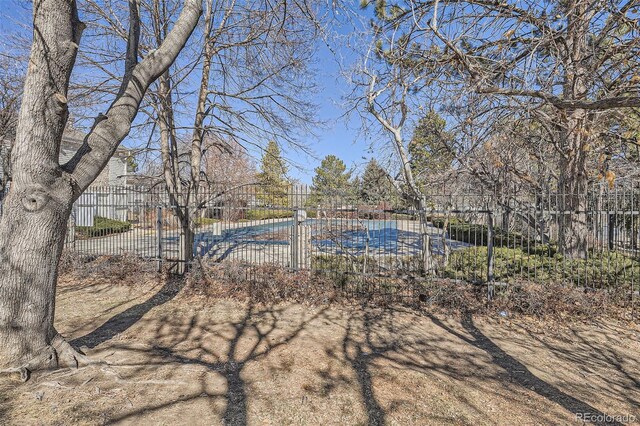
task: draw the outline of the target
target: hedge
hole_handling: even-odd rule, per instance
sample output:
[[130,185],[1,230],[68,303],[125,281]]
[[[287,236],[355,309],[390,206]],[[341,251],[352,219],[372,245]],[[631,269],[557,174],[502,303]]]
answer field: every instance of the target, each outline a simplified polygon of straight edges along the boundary
[[419,216],[403,213],[392,213],[390,217],[394,220],[417,220]]
[[[631,283],[640,282],[640,261],[620,253],[590,251],[587,259],[567,260],[557,253],[554,248],[547,245],[540,245],[529,253],[517,248],[494,248],[494,280],[498,282],[516,283],[521,282],[534,282],[542,284],[570,284],[582,287],[609,288],[627,289]],[[487,282],[487,248],[480,246],[455,250],[451,253],[446,269],[437,276],[471,282]],[[340,281],[344,272],[361,272],[364,261],[364,256],[351,258],[342,255],[324,254],[312,256],[312,269],[330,276],[334,275]],[[384,257],[371,257],[367,260],[370,270],[377,270],[380,264],[394,265],[391,272],[396,274],[404,272],[417,273],[420,268],[420,256]]]
[[[568,283],[580,286],[607,287],[617,287],[640,281],[640,262],[621,253],[589,251],[587,259],[566,259],[553,248],[546,245],[540,245],[528,254],[526,250],[502,247],[494,249],[494,266],[493,271],[494,279],[499,282],[533,281],[543,283]],[[487,247],[469,247],[464,249],[458,250],[452,252],[445,272],[447,277],[460,279],[468,281],[486,280],[487,262]]]
[[98,216],[94,216],[94,226],[75,226],[76,234],[80,237],[88,238],[104,236],[117,233],[121,233],[129,231],[132,225],[128,222],[121,221]]
[[[476,245],[486,246],[488,242],[488,225],[471,224],[457,218],[450,218],[447,230],[450,239],[465,242]],[[494,227],[493,245],[499,247],[533,247],[537,244],[534,238],[529,238],[519,233],[511,232],[505,232],[498,227]],[[442,229],[445,223],[445,218],[439,217],[431,219],[431,223],[436,227]]]

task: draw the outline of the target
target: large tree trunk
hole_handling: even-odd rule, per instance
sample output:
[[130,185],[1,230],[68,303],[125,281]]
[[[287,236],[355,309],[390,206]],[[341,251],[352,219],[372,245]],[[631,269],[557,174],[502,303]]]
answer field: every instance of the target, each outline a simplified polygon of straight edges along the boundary
[[3,142],[0,142],[0,165],[2,169],[2,173],[0,176],[0,201],[2,200],[10,179],[10,161],[11,145],[3,145]]
[[[591,116],[583,109],[566,109],[559,112],[561,158],[559,184],[559,247],[564,256],[569,259],[586,258],[588,229],[587,220],[587,193],[588,177],[586,167],[589,145]],[[563,96],[568,99],[582,98],[588,91],[587,81],[589,73],[585,59],[590,55],[588,47],[589,28],[588,3],[583,1],[571,1],[566,5],[568,12],[568,28],[565,80],[563,87]]]
[[563,144],[566,150],[560,164],[559,196],[558,205],[559,245],[561,253],[568,259],[587,258],[587,239],[588,235],[587,212],[587,197],[588,177],[586,168],[587,152],[587,140],[584,123],[585,116],[584,112],[575,111],[565,125],[566,129]]
[[0,220],[0,366],[19,366],[28,370],[57,366],[59,354],[53,347],[56,335],[53,325],[58,261],[60,257],[74,195],[71,180],[60,170],[57,160],[60,141],[68,115],[66,101],[69,78],[84,25],[79,22],[75,2],[45,0],[34,2],[34,39],[12,155],[13,182],[3,205],[3,214]]
[[0,221],[0,240],[2,244],[0,251],[0,275],[2,279],[0,289],[0,366],[20,365],[32,370],[58,366],[58,354],[51,345],[57,334],[53,326],[57,272],[57,265],[62,249],[66,232],[66,226],[70,211],[71,187],[61,189],[50,192],[34,192],[32,184],[20,185],[16,183],[4,202],[3,215]]
[[67,90],[84,24],[79,21],[75,0],[35,0],[33,4],[34,37],[11,161],[13,178],[10,190],[3,203],[3,213],[0,219],[0,368],[5,372],[19,372],[25,380],[33,370],[77,365],[81,357],[54,329],[55,297],[58,265],[67,229],[67,223],[73,203],[103,169],[121,141],[128,133],[146,89],[175,59],[197,24],[201,11],[199,0],[188,0],[166,43],[137,66],[137,39],[134,35],[139,28],[136,2],[131,1],[132,15],[126,69],[120,93],[104,115],[99,118],[80,148],[68,163],[61,166],[58,159],[61,139],[67,120]]

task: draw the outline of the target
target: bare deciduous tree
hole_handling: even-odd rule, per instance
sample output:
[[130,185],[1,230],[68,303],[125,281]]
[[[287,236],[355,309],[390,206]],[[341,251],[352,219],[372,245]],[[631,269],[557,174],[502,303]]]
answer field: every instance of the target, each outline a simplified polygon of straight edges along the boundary
[[414,206],[419,211],[423,244],[423,268],[426,274],[433,274],[435,270],[427,221],[427,199],[423,190],[415,179],[408,151],[408,143],[405,139],[406,126],[411,115],[410,93],[422,80],[422,76],[416,74],[414,69],[407,67],[399,67],[395,64],[384,60],[376,61],[375,50],[370,50],[365,57],[363,64],[356,74],[353,83],[360,86],[364,91],[364,99],[366,112],[372,116],[390,138],[399,166],[402,179],[396,183],[397,190],[410,200]]
[[[219,2],[207,2],[200,49],[196,49],[193,56],[182,69],[169,69],[159,78],[157,86],[151,90],[151,116],[158,129],[164,181],[181,227],[180,249],[183,268],[193,255],[193,219],[198,213],[198,209],[208,202],[212,192],[200,190],[209,184],[203,165],[203,153],[207,147],[204,140],[232,140],[236,143],[260,145],[270,139],[297,144],[296,129],[307,128],[314,121],[307,95],[314,87],[307,67],[313,48],[315,30],[304,13],[311,13],[305,6],[285,0],[266,2],[259,0],[228,0]],[[157,1],[150,30],[157,44],[164,40],[163,30],[167,17],[164,11],[171,10],[171,0]],[[189,139],[188,152],[178,149],[180,137]],[[187,116],[191,122],[185,125],[178,115]],[[186,99],[185,94],[191,91],[196,93],[192,99]],[[185,130],[191,133],[184,137]]]
[[33,4],[33,40],[16,132],[16,141],[11,159],[13,176],[12,185],[4,203],[0,226],[0,365],[10,372],[18,372],[27,380],[30,371],[67,365],[76,366],[85,359],[67,343],[54,327],[55,297],[58,266],[72,204],[99,174],[128,133],[148,86],[173,63],[199,21],[202,9],[200,0],[186,0],[181,15],[160,47],[138,62],[138,48],[140,21],[138,1],[130,0],[129,24],[126,61],[118,94],[104,114],[97,117],[92,128],[71,160],[61,165],[58,158],[62,136],[68,117],[68,88],[82,33],[86,26],[80,19],[75,0],[36,0]]
[[0,176],[0,197],[1,197],[10,179],[10,155],[16,130],[19,106],[22,90],[22,77],[19,73],[20,68],[18,65],[19,61],[13,57],[4,55],[0,57],[0,166],[2,173]]
[[471,92],[511,109],[518,115],[526,114],[546,128],[555,149],[559,172],[557,190],[561,192],[560,245],[562,252],[569,258],[585,257],[587,232],[586,197],[589,157],[601,141],[596,123],[612,109],[639,107],[638,86],[640,79],[640,30],[635,0],[619,2],[579,0],[540,2],[532,1],[439,0],[420,2],[408,0],[391,5],[379,0],[376,4],[377,24],[375,28],[381,52],[406,66],[419,67],[423,75],[432,75],[446,91],[448,97],[457,97],[456,93]]
[[218,140],[208,137],[205,141],[205,147],[203,153],[203,163],[204,177],[213,187],[228,190],[255,183],[256,181],[257,170],[255,165],[242,145],[232,140]]

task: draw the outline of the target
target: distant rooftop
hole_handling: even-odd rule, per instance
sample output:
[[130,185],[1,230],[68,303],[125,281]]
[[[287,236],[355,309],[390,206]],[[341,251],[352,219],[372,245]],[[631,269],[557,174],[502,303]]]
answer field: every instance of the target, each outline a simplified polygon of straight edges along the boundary
[[[68,125],[63,134],[61,146],[61,149],[74,150],[81,146],[86,136],[86,133],[78,129],[69,126]],[[129,155],[129,149],[122,147],[118,147],[116,152],[121,155]],[[0,140],[0,145],[7,145],[9,141],[5,140]]]

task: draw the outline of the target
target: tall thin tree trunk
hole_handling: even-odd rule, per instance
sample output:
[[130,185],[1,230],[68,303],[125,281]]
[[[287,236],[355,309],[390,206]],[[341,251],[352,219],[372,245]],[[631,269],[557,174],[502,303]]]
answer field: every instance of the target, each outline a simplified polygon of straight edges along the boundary
[[[584,109],[566,109],[559,113],[561,158],[560,165],[559,190],[561,212],[559,216],[559,247],[564,256],[570,259],[586,258],[588,229],[586,207],[587,209],[587,192],[588,178],[586,166],[589,145],[591,116]],[[563,87],[563,95],[567,98],[575,99],[583,97],[588,92],[587,81],[589,73],[585,59],[589,56],[588,42],[589,32],[588,3],[583,1],[571,0],[566,6],[569,14],[568,19],[567,56],[565,81]]]
[[[429,234],[427,211],[428,206],[423,195],[419,200],[418,205],[422,238],[422,251],[423,257],[422,262],[424,274],[433,275],[435,272],[435,267],[431,245],[431,238]],[[442,254],[446,257],[446,253]]]
[[426,198],[421,189],[415,180],[410,164],[409,158],[404,146],[401,133],[396,129],[393,133],[397,152],[402,164],[402,169],[405,182],[409,189],[408,194],[414,201],[414,205],[418,208],[420,221],[420,229],[422,240],[422,260],[423,272],[427,275],[435,275],[435,264],[431,247],[431,239],[429,232],[427,212],[428,208]]
[[420,231],[422,235],[422,262],[425,275],[434,275],[435,271],[435,267],[432,253],[426,212],[428,208],[425,195],[415,180],[403,138],[402,129],[407,117],[408,109],[405,102],[408,86],[405,87],[400,104],[400,109],[401,117],[396,125],[392,124],[376,107],[376,97],[380,95],[382,91],[376,92],[375,88],[378,76],[370,75],[369,90],[367,94],[368,110],[378,121],[392,136],[395,149],[401,162],[401,169],[405,183],[407,187],[403,189],[404,194],[410,199],[419,211],[420,225]]
[[179,239],[179,260],[177,269],[177,273],[181,275],[184,274],[189,270],[190,264],[194,257],[194,241],[195,233],[193,227],[193,222],[189,213],[189,209],[185,207],[179,221],[181,229]]
[[563,255],[570,259],[587,258],[587,239],[588,235],[587,212],[587,197],[588,177],[586,168],[587,150],[584,123],[584,111],[575,111],[566,124],[566,132],[563,136],[564,140],[563,145],[566,149],[566,153],[562,158],[560,166],[559,197],[559,207],[561,211],[559,215],[559,246]]

